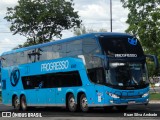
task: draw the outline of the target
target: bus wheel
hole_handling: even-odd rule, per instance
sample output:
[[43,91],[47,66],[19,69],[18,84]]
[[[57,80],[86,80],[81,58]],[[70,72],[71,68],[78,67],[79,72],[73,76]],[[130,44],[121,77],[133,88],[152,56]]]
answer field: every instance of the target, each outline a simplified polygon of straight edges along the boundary
[[71,93],[68,97],[68,99],[67,103],[69,111],[74,112],[77,110],[77,107],[73,93],[72,95]]
[[26,111],[27,109],[26,97],[23,95],[21,98],[20,104],[21,108],[22,111]]
[[20,108],[20,106],[18,96],[15,96],[13,99],[13,105],[16,110],[19,110]]
[[126,110],[128,106],[127,105],[124,105],[120,106],[116,106],[116,109],[120,111],[125,111]]
[[80,108],[83,112],[87,112],[89,109],[87,99],[85,94],[82,94],[80,98]]

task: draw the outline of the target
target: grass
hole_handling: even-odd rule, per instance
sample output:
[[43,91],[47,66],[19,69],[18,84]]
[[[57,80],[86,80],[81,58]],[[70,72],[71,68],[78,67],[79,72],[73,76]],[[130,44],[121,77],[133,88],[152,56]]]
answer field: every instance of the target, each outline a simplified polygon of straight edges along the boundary
[[150,100],[160,100],[160,93],[150,93]]

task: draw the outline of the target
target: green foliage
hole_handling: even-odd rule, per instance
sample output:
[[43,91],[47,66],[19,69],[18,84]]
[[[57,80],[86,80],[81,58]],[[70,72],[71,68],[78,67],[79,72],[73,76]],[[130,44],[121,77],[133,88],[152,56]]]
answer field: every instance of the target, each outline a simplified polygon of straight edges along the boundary
[[[125,31],[131,34],[136,35],[140,40],[144,50],[146,54],[154,54],[158,56],[158,57],[160,61],[160,0],[121,0],[122,3],[124,8],[128,8],[129,12],[127,21],[125,22],[129,24],[129,25],[128,29]],[[149,70],[152,74],[153,75],[157,74],[159,72],[153,72],[153,65],[150,65]]]
[[160,93],[150,93],[150,100],[160,100]]
[[78,12],[74,10],[73,5],[74,7],[73,0],[19,0],[17,5],[13,8],[7,8],[7,14],[5,18],[8,22],[11,22],[11,26],[10,29],[13,33],[14,35],[17,34],[23,35],[23,36],[27,37],[27,42],[23,45],[26,46],[41,43],[47,42],[51,40],[54,36],[57,37],[61,38],[62,36],[61,31],[67,29],[69,29],[75,27],[79,27],[82,21],[79,18]]

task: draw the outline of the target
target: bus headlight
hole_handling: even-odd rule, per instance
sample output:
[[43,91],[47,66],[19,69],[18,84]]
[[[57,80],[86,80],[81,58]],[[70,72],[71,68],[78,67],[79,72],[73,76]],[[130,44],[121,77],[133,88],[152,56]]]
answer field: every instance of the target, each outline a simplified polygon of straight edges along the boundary
[[141,96],[144,97],[145,97],[149,95],[149,92],[146,92],[146,93]]
[[117,95],[112,93],[107,92],[107,94],[113,98],[121,98]]

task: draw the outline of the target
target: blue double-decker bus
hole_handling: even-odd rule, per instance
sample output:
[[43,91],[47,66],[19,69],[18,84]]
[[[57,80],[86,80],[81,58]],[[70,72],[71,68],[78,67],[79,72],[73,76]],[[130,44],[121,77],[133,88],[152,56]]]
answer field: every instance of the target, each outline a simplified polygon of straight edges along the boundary
[[46,106],[61,107],[66,107],[70,111],[80,110],[84,112],[88,111],[91,107],[104,107],[106,110],[115,107],[119,110],[123,110],[127,108],[128,105],[133,105],[137,104],[146,105],[149,101],[149,83],[146,62],[146,58],[147,56],[153,59],[157,68],[158,62],[156,56],[145,55],[139,41],[134,37],[128,34],[120,33],[92,33],[75,37],[32,46],[24,48],[18,49],[3,53],[1,56],[2,88],[2,103],[6,105],[11,105],[16,109],[27,110],[28,107]]

